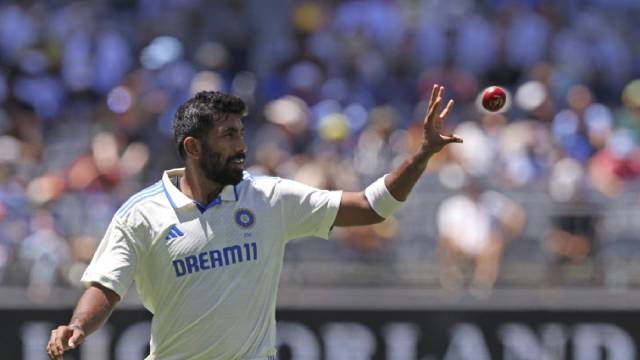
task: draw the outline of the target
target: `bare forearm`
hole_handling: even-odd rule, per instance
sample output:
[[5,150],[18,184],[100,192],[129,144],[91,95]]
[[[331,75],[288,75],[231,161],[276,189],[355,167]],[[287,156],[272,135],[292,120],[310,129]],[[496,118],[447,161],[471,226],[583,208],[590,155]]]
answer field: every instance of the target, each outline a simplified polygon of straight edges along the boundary
[[433,88],[428,108],[427,116],[423,122],[424,130],[424,141],[417,153],[407,160],[398,168],[385,178],[385,184],[390,193],[396,200],[405,201],[416,183],[426,168],[428,161],[432,155],[440,151],[442,148],[451,143],[462,143],[462,139],[455,135],[445,135],[441,134],[444,120],[452,109],[454,102],[450,99],[444,110],[440,113],[440,106],[444,99],[444,88],[436,84]]
[[408,159],[404,161],[401,165],[390,173],[385,179],[385,184],[393,197],[400,201],[405,201],[413,188],[425,170],[428,162],[432,155],[431,151],[422,148]]
[[92,286],[85,291],[79,300],[69,324],[71,326],[76,326],[80,328],[88,335],[97,329],[107,320],[114,308],[119,298],[113,291],[102,287]]
[[440,112],[440,105],[443,101],[444,87],[434,86],[429,103],[427,115],[423,123],[424,131],[424,142],[417,152],[384,178],[384,184],[378,181],[370,185],[363,193],[343,193],[340,206],[334,224],[336,226],[347,226],[373,224],[381,221],[394,213],[408,197],[411,191],[425,170],[430,157],[450,143],[461,143],[462,139],[455,135],[447,135],[441,134],[442,125],[453,105],[454,101],[450,100],[444,110]]

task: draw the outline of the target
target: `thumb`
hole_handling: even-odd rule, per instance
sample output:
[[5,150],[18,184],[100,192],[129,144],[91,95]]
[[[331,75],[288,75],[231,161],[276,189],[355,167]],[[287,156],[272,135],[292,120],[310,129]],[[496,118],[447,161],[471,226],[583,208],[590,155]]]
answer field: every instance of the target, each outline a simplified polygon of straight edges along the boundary
[[73,334],[69,339],[68,343],[71,348],[74,349],[83,342],[84,333],[81,329],[73,328]]
[[448,142],[453,143],[463,143],[463,139],[460,137],[456,135],[452,135],[447,138]]

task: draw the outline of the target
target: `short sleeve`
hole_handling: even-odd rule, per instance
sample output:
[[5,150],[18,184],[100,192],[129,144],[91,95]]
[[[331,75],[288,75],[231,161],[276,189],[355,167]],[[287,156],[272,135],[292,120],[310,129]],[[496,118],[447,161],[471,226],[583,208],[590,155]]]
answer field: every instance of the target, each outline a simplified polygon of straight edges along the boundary
[[276,185],[276,192],[277,199],[281,204],[286,241],[296,238],[310,236],[314,236],[328,239],[331,228],[335,220],[342,196],[342,191],[335,191],[321,190],[295,181],[283,179],[280,179]]
[[82,276],[81,281],[85,287],[91,286],[91,283],[98,283],[114,291],[123,299],[134,278],[138,258],[131,232],[125,225],[121,224],[118,219],[114,217],[98,247],[91,262]]

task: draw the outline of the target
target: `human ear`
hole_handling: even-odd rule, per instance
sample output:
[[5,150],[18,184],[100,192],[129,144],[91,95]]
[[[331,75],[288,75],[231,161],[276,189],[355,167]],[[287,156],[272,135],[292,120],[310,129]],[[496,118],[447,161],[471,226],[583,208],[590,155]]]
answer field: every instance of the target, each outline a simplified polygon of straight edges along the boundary
[[191,156],[195,158],[199,158],[201,154],[201,145],[199,141],[195,138],[191,136],[187,136],[184,140],[183,142],[183,146],[186,154]]

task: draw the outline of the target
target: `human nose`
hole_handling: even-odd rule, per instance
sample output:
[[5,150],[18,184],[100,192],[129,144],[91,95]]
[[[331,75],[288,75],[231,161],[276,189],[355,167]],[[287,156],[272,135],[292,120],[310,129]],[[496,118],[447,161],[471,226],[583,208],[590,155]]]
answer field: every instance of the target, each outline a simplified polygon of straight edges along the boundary
[[241,153],[245,154],[247,151],[247,145],[245,142],[243,137],[241,137],[235,142],[234,151],[237,153]]

